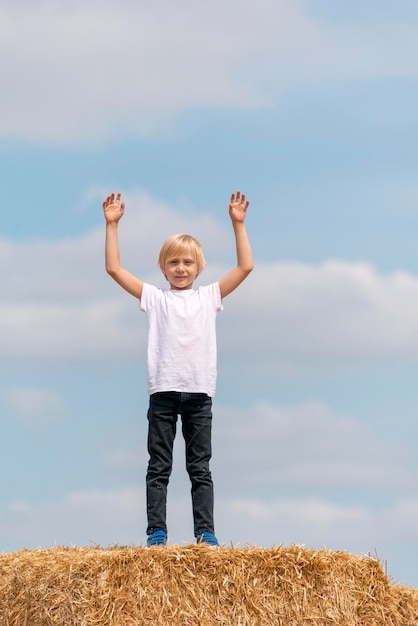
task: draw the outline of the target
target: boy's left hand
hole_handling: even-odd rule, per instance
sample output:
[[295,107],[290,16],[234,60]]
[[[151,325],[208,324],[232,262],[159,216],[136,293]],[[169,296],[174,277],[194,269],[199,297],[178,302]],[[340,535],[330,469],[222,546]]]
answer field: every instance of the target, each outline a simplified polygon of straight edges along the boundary
[[249,201],[245,199],[245,194],[240,194],[242,192],[238,191],[231,195],[231,200],[229,206],[229,214],[233,222],[244,222],[247,209],[249,205]]
[[120,192],[115,196],[114,192],[108,196],[103,203],[103,207],[105,219],[108,224],[115,223],[117,224],[123,215],[125,207],[125,203],[121,201],[121,194]]

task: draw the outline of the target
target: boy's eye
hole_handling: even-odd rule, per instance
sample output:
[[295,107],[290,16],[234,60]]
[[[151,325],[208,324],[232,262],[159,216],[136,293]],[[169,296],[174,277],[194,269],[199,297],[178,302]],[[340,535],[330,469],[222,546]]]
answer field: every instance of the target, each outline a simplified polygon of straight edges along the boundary
[[177,265],[182,262],[185,265],[192,265],[195,263],[193,259],[187,259],[183,260],[175,259],[171,259],[167,262],[171,265]]

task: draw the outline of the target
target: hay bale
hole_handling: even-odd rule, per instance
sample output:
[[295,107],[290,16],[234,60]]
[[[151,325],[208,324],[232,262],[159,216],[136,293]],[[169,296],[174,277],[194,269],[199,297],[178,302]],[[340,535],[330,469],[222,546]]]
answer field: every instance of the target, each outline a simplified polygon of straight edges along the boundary
[[136,626],[141,625],[160,626],[299,626],[304,623],[313,626],[333,625],[344,626],[407,626],[418,623],[418,591],[400,587],[392,587],[377,560],[369,557],[357,557],[341,552],[307,550],[297,546],[268,549],[255,548],[212,548],[204,545],[145,548],[141,547],[89,548],[56,548],[49,550],[23,551],[0,556],[0,626]]
[[393,586],[391,590],[392,595],[399,612],[402,626],[416,626],[418,623],[418,590],[409,587]]

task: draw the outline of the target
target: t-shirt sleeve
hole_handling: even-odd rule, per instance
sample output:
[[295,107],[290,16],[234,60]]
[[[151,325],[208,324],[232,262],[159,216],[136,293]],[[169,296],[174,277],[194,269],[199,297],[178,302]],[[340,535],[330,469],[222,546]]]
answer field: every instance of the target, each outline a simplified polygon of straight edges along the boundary
[[143,283],[142,295],[139,303],[140,307],[140,310],[144,312],[148,312],[150,308],[153,304],[155,302],[156,296],[158,292],[158,288],[154,286],[147,283]]
[[220,290],[219,281],[206,286],[202,288],[206,291],[206,293],[216,312],[219,312],[223,310],[223,305]]
[[218,312],[223,310],[223,306],[220,289],[219,282],[218,282],[214,284],[214,286],[216,307],[218,307],[216,309]]

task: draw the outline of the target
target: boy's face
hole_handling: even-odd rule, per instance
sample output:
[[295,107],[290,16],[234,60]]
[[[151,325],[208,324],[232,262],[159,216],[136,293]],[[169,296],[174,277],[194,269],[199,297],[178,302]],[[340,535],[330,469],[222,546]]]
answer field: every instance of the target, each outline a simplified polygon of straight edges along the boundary
[[170,284],[171,289],[180,290],[191,289],[194,281],[198,275],[198,268],[196,260],[189,254],[180,254],[177,256],[166,260],[163,270],[164,275]]

